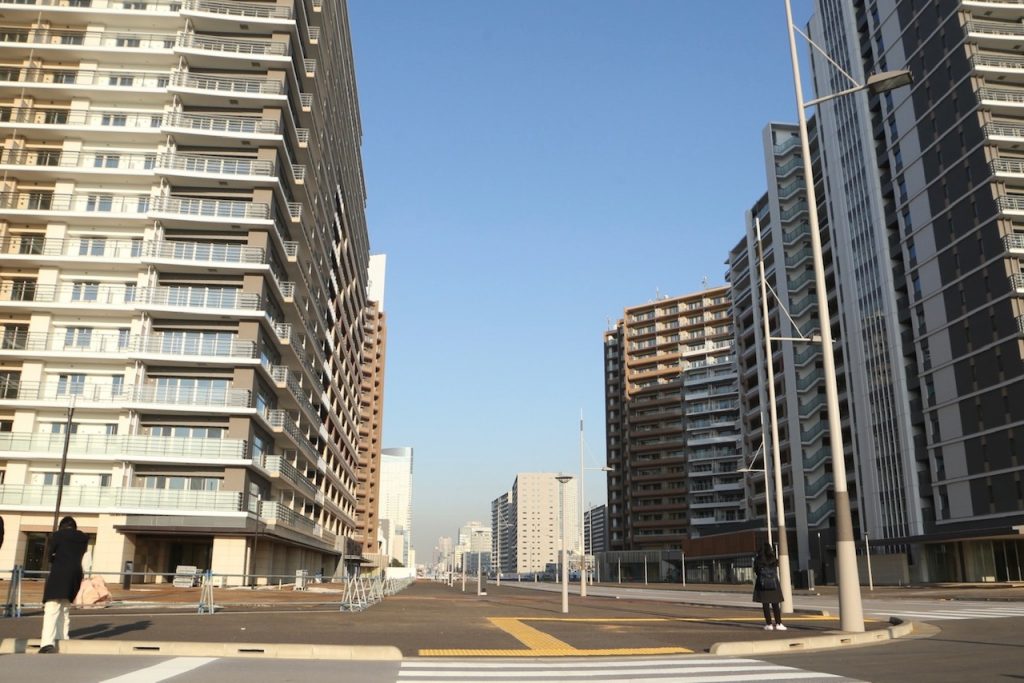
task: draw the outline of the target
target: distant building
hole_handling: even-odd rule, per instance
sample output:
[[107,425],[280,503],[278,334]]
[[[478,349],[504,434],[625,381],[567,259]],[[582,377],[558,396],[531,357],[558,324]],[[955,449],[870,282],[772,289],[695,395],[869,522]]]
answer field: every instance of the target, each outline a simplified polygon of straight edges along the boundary
[[607,463],[612,469],[607,476],[610,551],[676,549],[686,539],[711,533],[746,520],[742,475],[736,471],[741,464],[738,391],[733,349],[733,329],[728,286],[718,286],[684,296],[668,297],[625,309],[623,318],[604,335],[605,362]]
[[585,512],[584,529],[585,553],[589,555],[607,551],[608,547],[607,538],[607,505],[600,505],[591,508]]
[[381,450],[380,502],[380,520],[389,520],[388,533],[388,552],[390,557],[408,566],[411,541],[412,513],[413,449],[408,447]]
[[[562,510],[565,514],[566,551],[571,553],[579,550],[578,478],[574,478],[563,485],[558,482],[556,473],[518,473],[511,492],[498,497],[492,504],[492,535],[501,539],[500,554],[497,542],[495,546],[496,562],[500,562],[502,572],[523,573],[544,571],[546,564],[557,561],[562,541]],[[561,489],[564,485],[564,501]]]

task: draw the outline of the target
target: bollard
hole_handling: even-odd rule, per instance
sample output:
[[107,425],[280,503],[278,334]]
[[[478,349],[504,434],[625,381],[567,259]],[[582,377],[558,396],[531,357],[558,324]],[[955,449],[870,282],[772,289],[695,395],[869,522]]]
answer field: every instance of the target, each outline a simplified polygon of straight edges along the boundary
[[122,588],[125,590],[130,590],[132,582],[133,562],[131,559],[124,562],[124,570],[122,584]]

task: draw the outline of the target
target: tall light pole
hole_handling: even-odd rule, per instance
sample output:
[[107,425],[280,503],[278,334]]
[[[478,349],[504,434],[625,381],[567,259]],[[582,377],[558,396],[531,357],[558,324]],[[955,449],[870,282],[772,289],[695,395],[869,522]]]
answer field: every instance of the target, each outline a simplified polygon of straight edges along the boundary
[[[772,464],[774,479],[780,585],[783,599],[781,606],[781,611],[788,614],[793,612],[792,593],[786,519],[784,506],[776,399],[772,341],[769,318],[760,223],[760,219],[755,215],[764,341],[766,356],[766,366],[768,378],[768,399],[770,419],[772,452]],[[810,168],[805,166],[805,176],[810,176]],[[767,457],[764,457],[765,465],[767,471]]]
[[565,484],[574,478],[569,475],[558,475],[555,479],[559,482],[559,486],[561,501],[560,509],[561,515],[561,565],[562,601],[561,612],[564,614],[568,613],[568,566],[566,554],[566,538],[567,534],[566,525],[567,516],[565,508]]
[[[791,0],[785,0],[785,6],[798,118],[812,254],[822,347],[823,371],[825,384],[836,521],[836,559],[841,631],[861,632],[865,630],[850,504],[846,476],[845,456],[839,407],[831,324],[818,221],[817,206],[806,119],[806,108],[836,97],[866,89],[881,92],[909,84],[911,80],[909,71],[887,72],[871,76],[866,84],[861,84],[847,74],[826,54],[826,58],[853,83],[855,87],[804,103],[791,4]],[[813,49],[820,49],[808,40]]]
[[[765,498],[766,529],[768,544],[773,545],[772,519],[769,491],[767,459],[764,454],[764,440],[762,436],[762,444],[754,454],[749,466],[738,468],[737,472],[762,472],[764,476]],[[762,469],[756,469],[752,467],[760,452],[764,465]]]
[[580,597],[587,597],[587,574],[586,569],[587,559],[585,543],[585,513],[583,489],[584,481],[584,472],[585,468],[584,464],[583,421],[582,409],[580,413],[579,434],[579,448],[580,470],[579,489],[578,493],[579,503],[579,547],[582,560],[580,570]]

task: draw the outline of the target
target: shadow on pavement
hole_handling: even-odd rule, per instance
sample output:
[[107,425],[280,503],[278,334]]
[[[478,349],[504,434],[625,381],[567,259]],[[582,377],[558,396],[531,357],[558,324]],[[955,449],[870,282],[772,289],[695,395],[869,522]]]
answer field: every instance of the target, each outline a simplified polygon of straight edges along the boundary
[[148,629],[153,623],[148,620],[144,620],[131,623],[122,624],[117,626],[107,623],[94,625],[78,629],[73,629],[70,634],[73,638],[82,639],[108,638],[136,631],[143,631]]

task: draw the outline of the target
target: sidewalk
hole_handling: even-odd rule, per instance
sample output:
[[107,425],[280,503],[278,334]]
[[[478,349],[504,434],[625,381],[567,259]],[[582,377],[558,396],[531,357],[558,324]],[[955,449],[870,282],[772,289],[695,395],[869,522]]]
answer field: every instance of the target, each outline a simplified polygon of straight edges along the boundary
[[[866,584],[861,586],[862,596],[866,598],[887,599],[983,600],[1024,601],[1024,583],[944,583],[907,586],[875,586],[872,591]],[[602,582],[594,585],[610,588],[646,588],[660,590],[673,590],[699,592],[749,593],[753,590],[751,584],[695,584],[691,583],[686,586],[676,583],[650,583],[645,586],[642,582],[624,582],[620,584],[615,582]],[[837,596],[837,589],[836,585],[819,585],[813,590],[793,589],[793,596]]]

